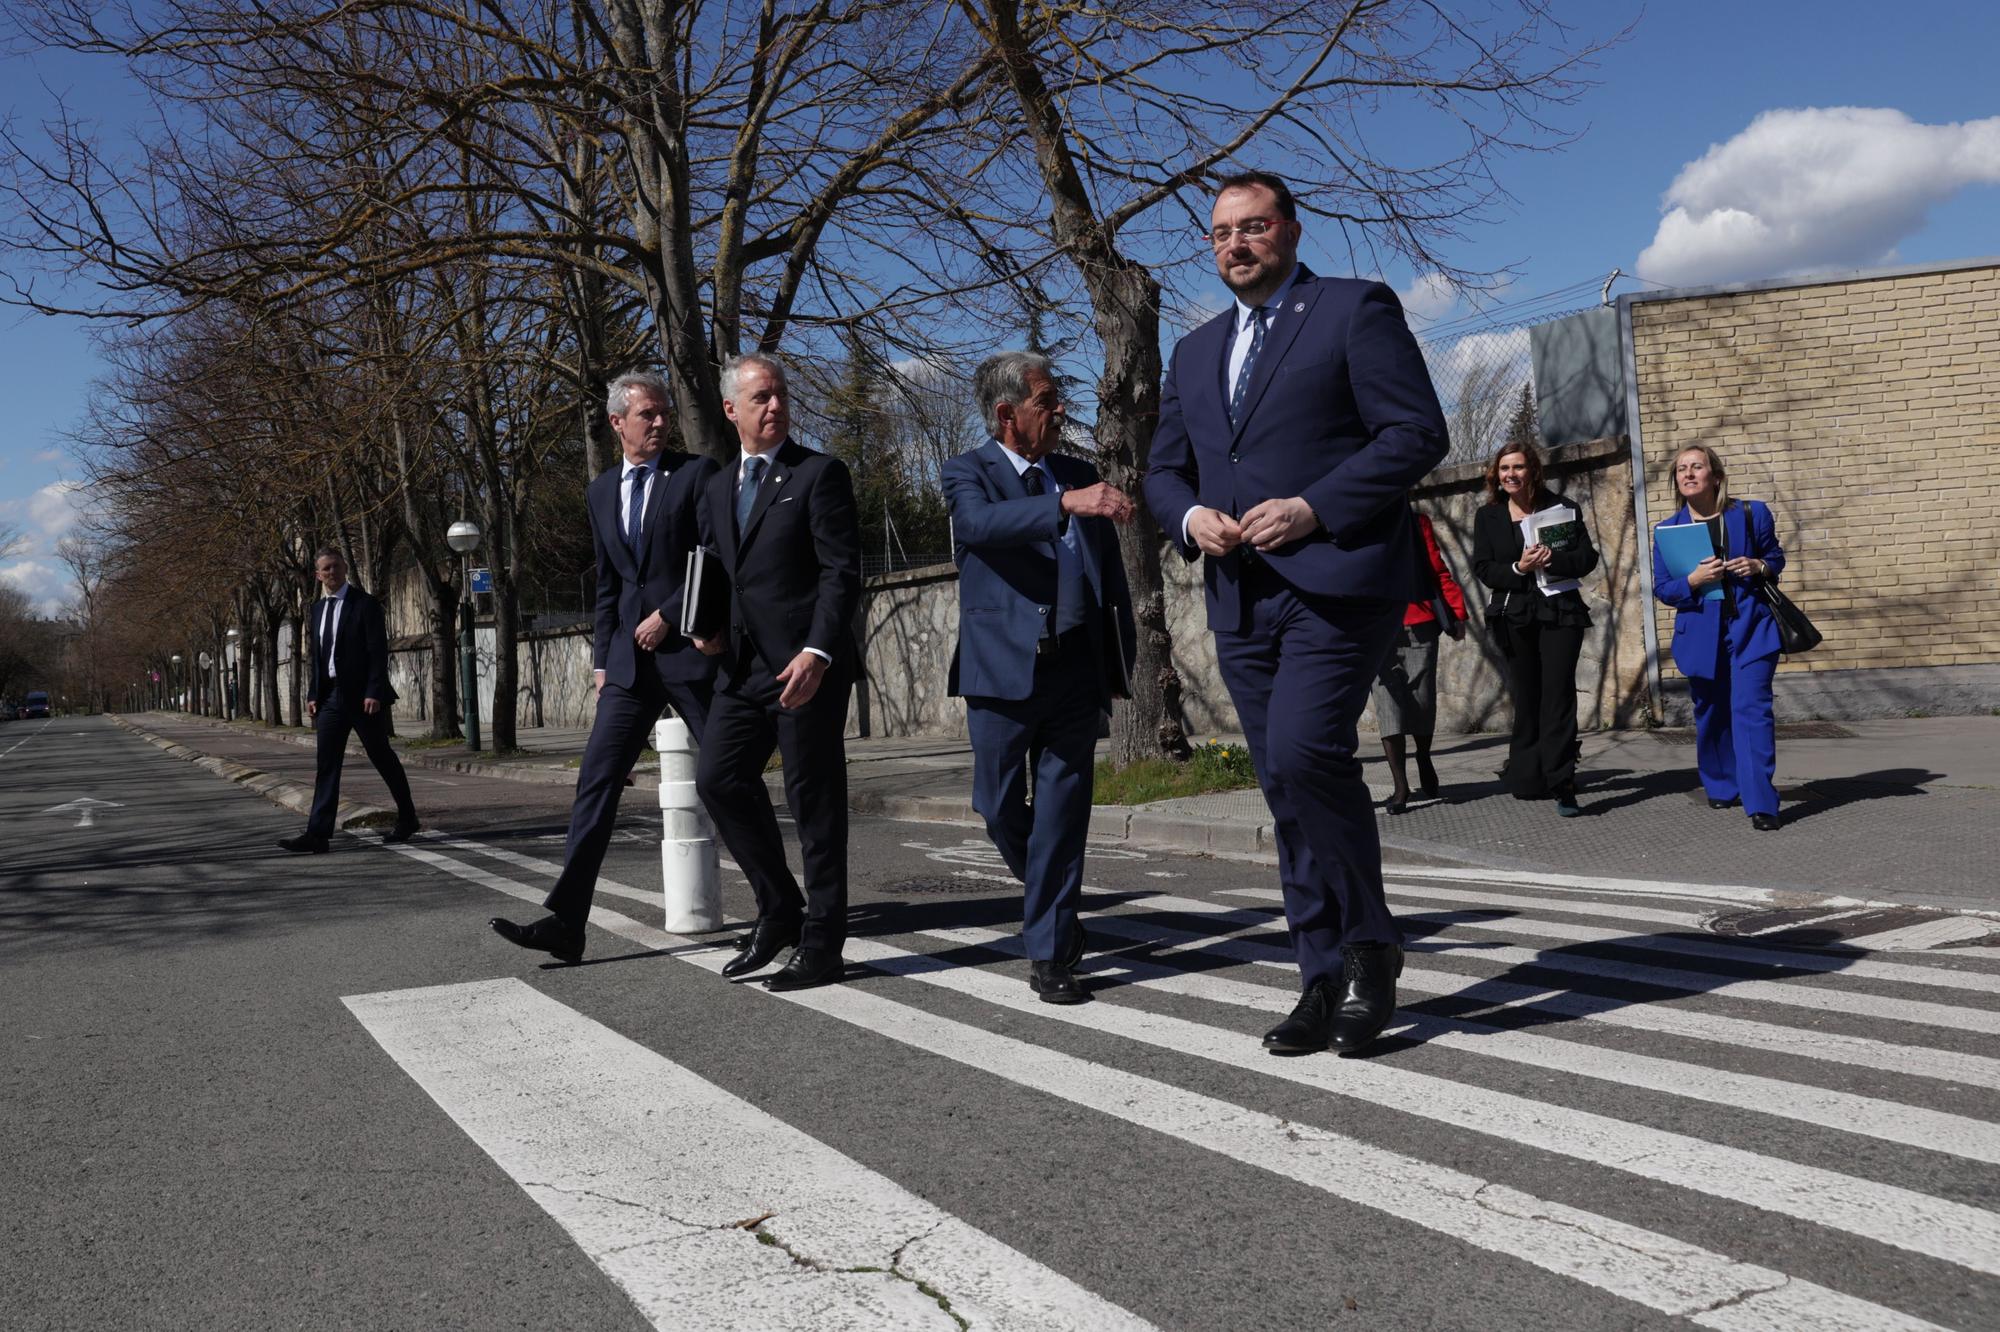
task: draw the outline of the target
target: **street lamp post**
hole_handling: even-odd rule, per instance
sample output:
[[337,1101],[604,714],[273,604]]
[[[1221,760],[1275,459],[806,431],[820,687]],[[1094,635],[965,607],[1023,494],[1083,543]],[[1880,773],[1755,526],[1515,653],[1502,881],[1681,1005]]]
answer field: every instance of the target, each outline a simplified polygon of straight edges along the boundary
[[170,657],[169,689],[173,697],[174,706],[181,707],[180,690],[180,667],[183,659],[181,654],[175,653]]
[[462,557],[465,598],[461,627],[461,681],[463,724],[468,749],[476,752],[481,749],[477,688],[475,624],[476,602],[472,586],[471,557],[481,543],[482,534],[479,527],[470,521],[461,520],[452,524],[446,534],[447,544]]
[[[210,687],[210,672],[214,664],[215,660],[209,652],[203,650],[198,654],[197,663],[201,672],[202,686],[202,691],[205,697]],[[206,710],[207,702],[205,698],[202,714],[207,715]]]

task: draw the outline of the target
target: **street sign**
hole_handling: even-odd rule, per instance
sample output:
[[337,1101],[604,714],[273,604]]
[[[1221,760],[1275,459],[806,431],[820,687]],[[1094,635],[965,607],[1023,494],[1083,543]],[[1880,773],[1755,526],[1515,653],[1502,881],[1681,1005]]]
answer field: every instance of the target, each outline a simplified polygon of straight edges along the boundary
[[490,568],[476,567],[471,570],[472,590],[475,594],[482,593],[490,594],[493,590],[491,572]]

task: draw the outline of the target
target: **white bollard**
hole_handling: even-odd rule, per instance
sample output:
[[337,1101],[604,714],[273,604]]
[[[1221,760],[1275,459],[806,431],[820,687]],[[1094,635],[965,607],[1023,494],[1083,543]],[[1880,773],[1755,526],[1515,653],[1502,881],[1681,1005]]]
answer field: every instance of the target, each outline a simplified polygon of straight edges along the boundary
[[673,933],[696,933],[720,929],[723,923],[718,854],[709,820],[696,792],[696,751],[686,724],[675,717],[659,720],[654,729],[654,746],[660,756],[659,804],[663,820],[662,863],[665,929]]

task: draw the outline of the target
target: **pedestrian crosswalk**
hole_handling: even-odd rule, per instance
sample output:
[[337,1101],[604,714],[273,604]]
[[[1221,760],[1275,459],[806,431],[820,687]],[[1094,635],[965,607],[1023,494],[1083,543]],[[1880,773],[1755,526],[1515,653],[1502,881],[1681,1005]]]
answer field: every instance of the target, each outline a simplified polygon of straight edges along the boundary
[[[1016,935],[997,924],[958,924],[939,911],[857,933],[846,949],[869,980],[780,996],[756,992],[781,1020],[789,1008],[934,1065],[1001,1079],[1061,1116],[1094,1115],[1160,1144],[1420,1230],[1461,1255],[1450,1267],[1472,1301],[1529,1271],[1628,1303],[1634,1314],[1734,1330],[2000,1326],[2000,959],[1976,948],[1950,955],[1817,952],[1703,935],[1698,897],[1664,885],[1397,869],[1391,899],[1412,934],[1398,1015],[1375,1058],[1271,1058],[1254,1035],[1292,1005],[1296,977],[1268,871],[1247,868],[1200,892],[1162,870],[1119,864],[1117,889],[1094,895],[1085,975],[1099,1002],[1067,1008],[1039,1004],[1023,982]],[[662,1327],[1132,1327],[1177,1325],[1173,1316],[1086,1288],[1059,1253],[1005,1243],[674,1061],[511,979],[349,998],[348,1007],[395,1061]],[[429,837],[395,851],[479,887],[538,902],[558,865],[471,839]],[[718,973],[727,949],[656,929],[657,899],[610,883],[592,922],[674,964]],[[972,857],[955,870],[972,892],[999,887]],[[1246,1286],[1241,1327],[1264,1322]],[[784,1160],[776,1180],[744,1161]]]

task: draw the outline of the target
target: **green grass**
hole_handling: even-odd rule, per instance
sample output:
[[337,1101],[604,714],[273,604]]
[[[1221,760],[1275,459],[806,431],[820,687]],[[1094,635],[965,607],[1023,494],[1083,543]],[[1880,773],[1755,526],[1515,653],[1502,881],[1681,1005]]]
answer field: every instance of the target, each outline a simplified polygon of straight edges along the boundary
[[1212,742],[1196,747],[1185,764],[1165,759],[1146,759],[1117,770],[1107,761],[1098,762],[1095,769],[1093,802],[1100,804],[1131,805],[1172,798],[1250,788],[1257,784],[1247,748]]

